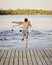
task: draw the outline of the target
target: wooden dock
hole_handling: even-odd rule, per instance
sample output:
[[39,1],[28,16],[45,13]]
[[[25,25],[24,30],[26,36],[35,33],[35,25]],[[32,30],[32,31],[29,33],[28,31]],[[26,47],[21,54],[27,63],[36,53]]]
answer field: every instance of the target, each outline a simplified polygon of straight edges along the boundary
[[0,65],[52,65],[52,50],[51,49],[47,50],[46,49],[44,50],[6,50],[0,49]]

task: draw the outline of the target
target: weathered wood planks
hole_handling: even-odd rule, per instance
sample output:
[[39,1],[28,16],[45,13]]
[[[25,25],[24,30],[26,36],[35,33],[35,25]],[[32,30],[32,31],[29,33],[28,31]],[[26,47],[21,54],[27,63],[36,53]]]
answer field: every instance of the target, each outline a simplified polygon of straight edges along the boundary
[[52,50],[51,49],[47,50],[46,49],[44,50],[6,50],[0,49],[0,65],[52,65]]

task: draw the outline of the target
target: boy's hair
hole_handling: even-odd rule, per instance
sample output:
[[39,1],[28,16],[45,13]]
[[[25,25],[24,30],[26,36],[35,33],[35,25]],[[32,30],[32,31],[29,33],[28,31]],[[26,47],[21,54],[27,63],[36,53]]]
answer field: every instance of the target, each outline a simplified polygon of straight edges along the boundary
[[27,22],[28,20],[28,18],[25,18],[24,21]]

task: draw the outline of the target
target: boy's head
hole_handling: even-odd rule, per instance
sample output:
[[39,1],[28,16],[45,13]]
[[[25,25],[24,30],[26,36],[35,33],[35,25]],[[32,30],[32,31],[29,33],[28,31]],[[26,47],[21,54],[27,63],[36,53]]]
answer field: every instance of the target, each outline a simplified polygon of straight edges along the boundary
[[24,21],[27,22],[28,20],[28,18],[25,18]]

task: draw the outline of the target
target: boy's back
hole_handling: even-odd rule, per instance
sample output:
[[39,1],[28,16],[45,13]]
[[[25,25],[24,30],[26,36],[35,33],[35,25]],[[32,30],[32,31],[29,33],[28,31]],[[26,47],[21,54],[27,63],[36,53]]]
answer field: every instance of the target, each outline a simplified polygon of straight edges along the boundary
[[14,21],[11,23],[15,23],[19,25],[23,25],[23,29],[24,31],[29,29],[28,28],[30,25],[31,27],[30,20],[29,22],[27,18],[25,18],[23,22],[14,22]]
[[29,21],[27,22],[23,22],[23,30],[28,30],[29,25]]

